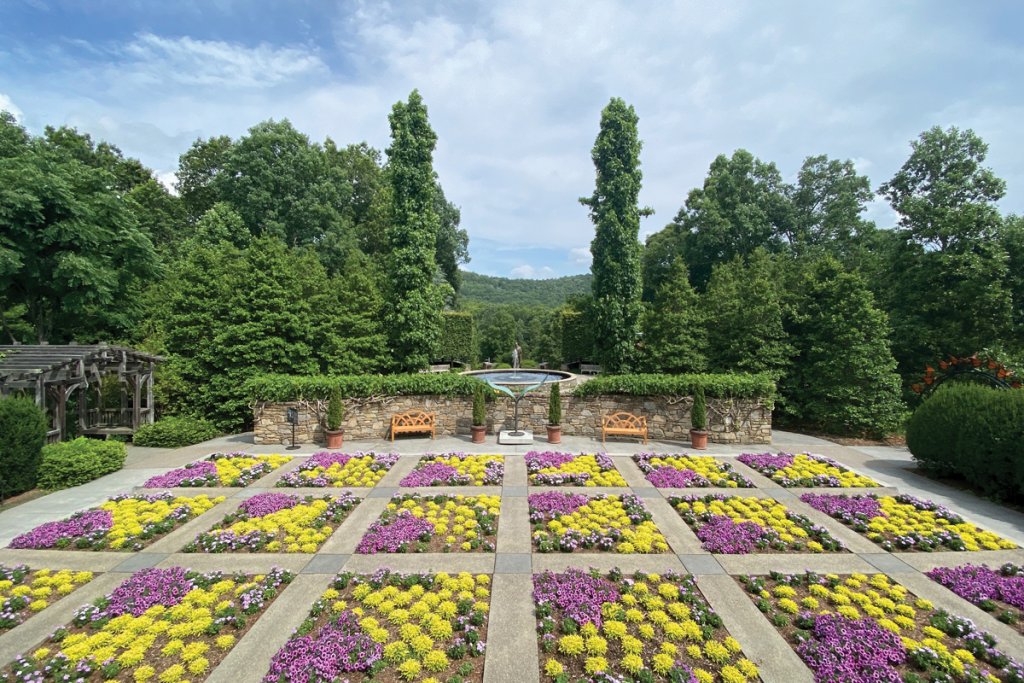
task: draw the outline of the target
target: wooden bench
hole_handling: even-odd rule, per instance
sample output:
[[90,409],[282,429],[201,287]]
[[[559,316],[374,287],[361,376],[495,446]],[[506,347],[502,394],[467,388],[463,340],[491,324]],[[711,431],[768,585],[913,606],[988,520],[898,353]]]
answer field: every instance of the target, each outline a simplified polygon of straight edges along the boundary
[[619,411],[602,417],[602,441],[604,445],[607,435],[620,436],[633,436],[642,438],[644,444],[648,443],[648,430],[647,417],[637,416],[625,411]]
[[429,432],[433,440],[435,438],[436,422],[436,414],[417,410],[413,410],[393,415],[391,421],[391,439],[393,443],[397,433],[420,433]]

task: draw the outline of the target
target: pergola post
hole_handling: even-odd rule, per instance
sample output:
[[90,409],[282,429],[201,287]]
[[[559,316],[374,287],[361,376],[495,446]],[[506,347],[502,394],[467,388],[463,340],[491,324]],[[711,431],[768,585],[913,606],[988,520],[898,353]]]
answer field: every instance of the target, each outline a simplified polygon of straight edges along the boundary
[[139,375],[132,375],[129,380],[132,392],[132,427],[133,431],[138,429],[141,425],[141,392],[142,388],[141,383],[141,379]]
[[150,361],[148,371],[145,376],[147,393],[146,403],[147,409],[146,424],[153,424],[155,420],[154,389],[153,383],[154,379],[155,364]]

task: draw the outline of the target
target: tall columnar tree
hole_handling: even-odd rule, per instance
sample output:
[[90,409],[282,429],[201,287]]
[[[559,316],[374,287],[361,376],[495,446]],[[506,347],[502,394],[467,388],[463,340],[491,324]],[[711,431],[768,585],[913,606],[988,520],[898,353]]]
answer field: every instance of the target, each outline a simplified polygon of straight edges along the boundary
[[648,306],[644,318],[644,365],[646,371],[674,373],[700,372],[706,369],[707,361],[705,353],[707,342],[706,315],[699,296],[690,284],[687,269],[681,258],[676,258],[669,271],[668,277],[656,292],[653,303]]
[[397,371],[414,371],[427,366],[440,329],[445,288],[437,283],[436,243],[440,222],[436,210],[436,176],[431,162],[437,138],[428,121],[427,110],[418,91],[414,90],[406,102],[395,103],[390,117],[392,143],[388,150],[388,173],[391,190],[391,217],[385,233],[388,282],[389,310],[385,321],[392,356]]
[[600,129],[592,151],[592,157],[596,171],[596,185],[593,195],[579,200],[589,207],[591,218],[596,227],[596,235],[591,245],[596,348],[598,360],[610,372],[627,372],[637,369],[636,345],[640,331],[642,310],[641,297],[642,292],[639,233],[639,219],[651,211],[639,208],[638,201],[642,177],[639,158],[642,145],[637,132],[638,118],[633,108],[619,98],[613,98],[602,112]]

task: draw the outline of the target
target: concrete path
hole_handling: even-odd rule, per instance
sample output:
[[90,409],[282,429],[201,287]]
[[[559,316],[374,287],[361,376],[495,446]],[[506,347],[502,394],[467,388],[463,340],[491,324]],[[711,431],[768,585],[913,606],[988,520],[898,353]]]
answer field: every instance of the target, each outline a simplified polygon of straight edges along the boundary
[[[567,437],[557,446],[538,440],[531,446],[498,446],[491,435],[485,445],[470,444],[468,437],[346,442],[344,452],[372,451],[401,453],[401,460],[374,489],[353,489],[362,500],[316,555],[254,554],[191,555],[178,552],[197,533],[210,528],[245,498],[268,488],[318,448],[307,446],[291,451],[279,446],[253,445],[251,434],[225,437],[182,449],[131,448],[124,470],[80,487],[48,495],[0,513],[0,544],[5,545],[18,533],[100,503],[112,494],[131,491],[150,477],[215,452],[285,453],[297,459],[245,489],[174,489],[174,493],[225,495],[228,500],[138,553],[0,550],[0,564],[25,562],[32,566],[87,568],[104,573],[92,583],[0,637],[0,667],[67,620],[77,606],[107,592],[130,573],[144,567],[184,565],[203,570],[264,572],[274,566],[286,567],[300,575],[212,674],[210,681],[259,682],[273,656],[338,570],[370,572],[384,565],[402,571],[468,571],[494,575],[484,680],[488,683],[538,681],[538,658],[531,598],[531,574],[573,566],[609,569],[688,572],[696,576],[699,587],[768,681],[810,681],[810,674],[733,578],[736,574],[781,571],[884,572],[935,603],[949,606],[997,636],[1006,650],[1024,662],[1024,638],[928,579],[922,572],[934,566],[1012,561],[1024,565],[1024,554],[1021,550],[971,553],[889,553],[797,499],[802,490],[785,489],[734,460],[741,452],[810,452],[828,456],[885,484],[884,493],[906,492],[947,505],[978,525],[1024,545],[1024,515],[919,476],[905,448],[850,448],[805,435],[776,432],[773,446],[744,447],[713,445],[703,453],[727,460],[758,487],[729,493],[772,498],[826,526],[851,552],[814,555],[712,555],[703,551],[700,542],[666,501],[669,496],[685,493],[708,493],[710,489],[670,490],[652,488],[629,456],[640,452],[690,453],[688,444],[615,440],[605,446],[591,438]],[[528,485],[523,454],[529,451],[608,452],[629,486],[605,491],[635,494],[644,499],[672,552],[647,556],[604,554],[540,554],[532,551],[526,494],[546,489]],[[415,466],[420,454],[452,451],[505,454],[506,475],[501,487],[446,487],[443,492],[502,495],[496,553],[428,555],[406,554],[366,556],[353,554],[360,538],[394,493],[424,490],[400,488],[400,479]]]

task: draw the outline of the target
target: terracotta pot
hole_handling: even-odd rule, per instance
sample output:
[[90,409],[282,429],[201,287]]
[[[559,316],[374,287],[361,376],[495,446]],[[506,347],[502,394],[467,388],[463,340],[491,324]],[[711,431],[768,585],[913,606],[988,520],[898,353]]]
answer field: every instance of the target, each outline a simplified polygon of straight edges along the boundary
[[487,429],[486,425],[471,425],[471,439],[472,443],[484,443]]
[[561,441],[561,425],[546,425],[548,441],[548,443],[555,444],[559,444]]
[[690,432],[691,444],[693,448],[699,450],[707,448],[708,436],[708,432],[704,430],[695,430],[691,429]]
[[326,439],[326,448],[331,449],[338,449],[342,447],[343,443],[344,429],[334,431],[325,429],[324,431]]

